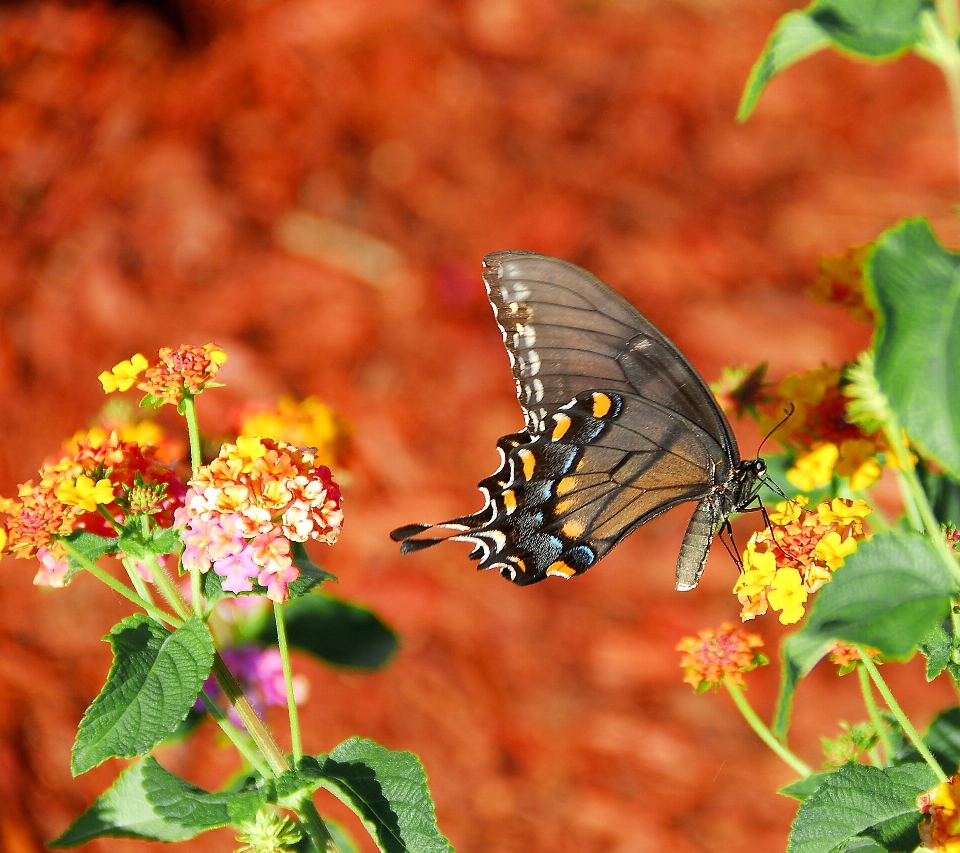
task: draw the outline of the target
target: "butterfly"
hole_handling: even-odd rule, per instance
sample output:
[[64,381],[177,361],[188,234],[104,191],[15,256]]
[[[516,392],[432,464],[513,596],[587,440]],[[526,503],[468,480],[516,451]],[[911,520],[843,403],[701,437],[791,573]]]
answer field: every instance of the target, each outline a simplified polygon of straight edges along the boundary
[[446,541],[469,541],[480,569],[494,569],[521,586],[552,576],[568,578],[590,569],[637,527],[682,503],[697,502],[678,555],[675,588],[686,591],[698,585],[712,541],[732,513],[746,509],[755,500],[767,468],[762,459],[742,460],[731,426],[702,377],[674,343],[622,297],[588,271],[559,259],[530,252],[513,251],[490,254],[484,260],[483,281],[509,356],[526,428],[497,442],[502,464],[478,485],[485,503],[478,512],[438,524],[410,524],[390,533],[405,554]]

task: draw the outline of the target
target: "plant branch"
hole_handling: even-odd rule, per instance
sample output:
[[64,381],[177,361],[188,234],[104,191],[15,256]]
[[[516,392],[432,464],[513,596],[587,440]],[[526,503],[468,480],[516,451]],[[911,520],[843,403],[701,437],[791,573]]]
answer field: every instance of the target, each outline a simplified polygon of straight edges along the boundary
[[723,682],[744,718],[757,735],[786,763],[804,778],[809,777],[813,771],[809,766],[791,752],[784,744],[777,740],[769,729],[761,720],[747,700],[741,688],[725,677]]
[[[861,645],[855,645],[861,656],[861,662],[889,708],[901,726],[910,741],[934,772],[940,782],[947,781],[947,776],[934,757],[909,719],[904,713],[874,663]],[[891,759],[888,754],[887,760]]]

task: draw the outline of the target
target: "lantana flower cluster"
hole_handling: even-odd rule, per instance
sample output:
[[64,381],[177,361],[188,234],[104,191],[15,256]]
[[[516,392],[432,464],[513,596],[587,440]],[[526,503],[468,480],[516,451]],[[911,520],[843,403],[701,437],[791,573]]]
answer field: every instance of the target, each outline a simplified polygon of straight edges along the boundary
[[172,527],[175,511],[182,505],[186,489],[173,470],[156,458],[155,448],[121,440],[115,432],[104,438],[101,434],[74,437],[68,445],[72,452],[42,466],[38,482],[31,480],[19,486],[17,498],[0,500],[0,510],[8,515],[4,527],[5,549],[19,558],[37,557],[42,565],[34,581],[37,585],[62,586],[68,569],[61,540],[79,529],[102,536],[115,536],[115,529],[108,516],[119,526],[131,514],[147,514],[160,527]]
[[752,535],[743,554],[743,570],[733,589],[742,605],[741,618],[746,621],[763,614],[770,608],[780,612],[779,621],[783,624],[794,624],[802,618],[807,597],[827,582],[846,557],[855,551],[859,540],[864,539],[863,520],[872,510],[864,501],[837,498],[820,504],[812,511],[807,511],[808,499],[801,497],[793,501],[780,503],[769,515],[771,526]]
[[[226,353],[215,344],[209,343],[202,346],[183,345],[176,349],[166,347],[159,350],[157,361],[151,364],[142,354],[137,353],[129,360],[117,364],[112,370],[101,373],[99,378],[106,393],[129,390],[135,383],[137,388],[145,392],[153,402],[179,405],[185,395],[196,395],[207,387],[215,387],[219,384],[214,381],[221,365],[227,360]],[[136,382],[142,372],[144,380]]]
[[958,853],[960,849],[960,773],[939,784],[934,788],[920,795],[917,802],[920,812],[928,816],[919,823],[919,832],[923,849],[937,853]]
[[763,639],[757,633],[749,633],[731,623],[723,623],[718,630],[701,630],[696,637],[684,637],[676,648],[684,653],[680,665],[684,671],[684,682],[691,684],[698,693],[713,687],[719,687],[725,681],[738,686],[744,686],[743,673],[768,662],[767,658],[758,651],[763,645]]
[[190,481],[183,508],[177,512],[177,525],[184,528],[183,567],[208,572],[211,567],[223,578],[222,589],[235,593],[252,592],[254,580],[267,589],[267,596],[276,602],[288,598],[288,584],[299,578],[299,570],[292,562],[291,543],[314,539],[333,545],[339,535],[343,520],[340,491],[328,467],[317,464],[314,452],[273,439],[240,437],[236,445],[226,444],[212,464],[200,467]]

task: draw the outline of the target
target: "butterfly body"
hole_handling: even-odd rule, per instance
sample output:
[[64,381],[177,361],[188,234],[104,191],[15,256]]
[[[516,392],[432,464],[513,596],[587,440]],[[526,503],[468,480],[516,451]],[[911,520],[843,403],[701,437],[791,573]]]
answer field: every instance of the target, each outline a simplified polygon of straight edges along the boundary
[[477,484],[486,501],[479,512],[437,525],[410,525],[391,532],[405,553],[448,540],[471,542],[480,569],[495,568],[514,583],[529,584],[550,576],[571,577],[593,566],[634,529],[682,502],[698,502],[678,558],[676,588],[691,589],[698,583],[712,539],[729,514],[751,503],[765,469],[762,460],[742,461],[730,426],[702,378],[672,342],[632,306],[585,270],[560,260],[527,252],[503,252],[485,257],[484,281],[509,356],[527,428],[496,442],[502,461],[497,471]]

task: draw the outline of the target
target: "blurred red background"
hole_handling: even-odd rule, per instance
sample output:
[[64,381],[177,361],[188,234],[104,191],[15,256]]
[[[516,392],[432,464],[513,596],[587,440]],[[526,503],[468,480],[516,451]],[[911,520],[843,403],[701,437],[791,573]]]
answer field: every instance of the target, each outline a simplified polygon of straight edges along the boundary
[[[821,54],[776,80],[746,126],[733,121],[741,87],[775,20],[791,6],[776,0],[156,0],[155,4],[21,2],[0,5],[0,425],[0,493],[7,495],[102,406],[98,373],[135,352],[213,340],[229,352],[225,389],[202,395],[201,424],[211,433],[225,432],[238,405],[283,394],[320,395],[355,426],[342,541],[315,555],[342,580],[334,592],[370,604],[402,634],[394,664],[376,675],[335,673],[298,657],[314,688],[304,711],[306,747],[320,753],[355,733],[419,754],[429,775],[442,830],[461,853],[783,851],[795,804],[773,792],[791,773],[755,740],[725,695],[695,696],[682,681],[674,646],[681,636],[737,616],[732,561],[718,548],[699,590],[681,595],[672,590],[673,567],[686,516],[679,510],[642,529],[586,577],[520,589],[473,568],[462,545],[402,558],[386,533],[402,523],[451,517],[480,506],[474,483],[496,467],[495,438],[522,425],[506,357],[483,292],[479,262],[486,252],[519,247],[562,256],[597,272],[673,337],[709,380],[726,364],[770,360],[772,376],[849,359],[869,341],[869,329],[805,297],[818,257],[870,239],[905,215],[929,215],[945,241],[956,243],[957,160],[944,87],[934,70],[914,57],[876,67]],[[68,753],[77,723],[110,666],[104,635],[127,608],[86,576],[60,592],[32,588],[33,563],[5,559],[0,604],[0,848],[11,853],[39,851],[113,780],[119,761],[72,781]],[[802,686],[793,734],[800,754],[817,764],[819,734],[836,735],[836,718],[861,719],[855,683],[823,671]],[[215,786],[237,765],[209,736],[191,748],[166,748],[162,762],[199,784]],[[916,662],[888,673],[921,725],[950,699],[947,691],[924,689]],[[751,674],[750,698],[765,716],[772,710],[777,678],[772,668]],[[185,849],[232,851],[231,834],[219,831]],[[114,840],[88,845],[97,851],[160,849],[140,842]],[[780,631],[769,618],[756,624],[773,648]],[[760,436],[740,429],[744,455],[753,455]],[[320,799],[322,812],[344,818],[338,803]]]

